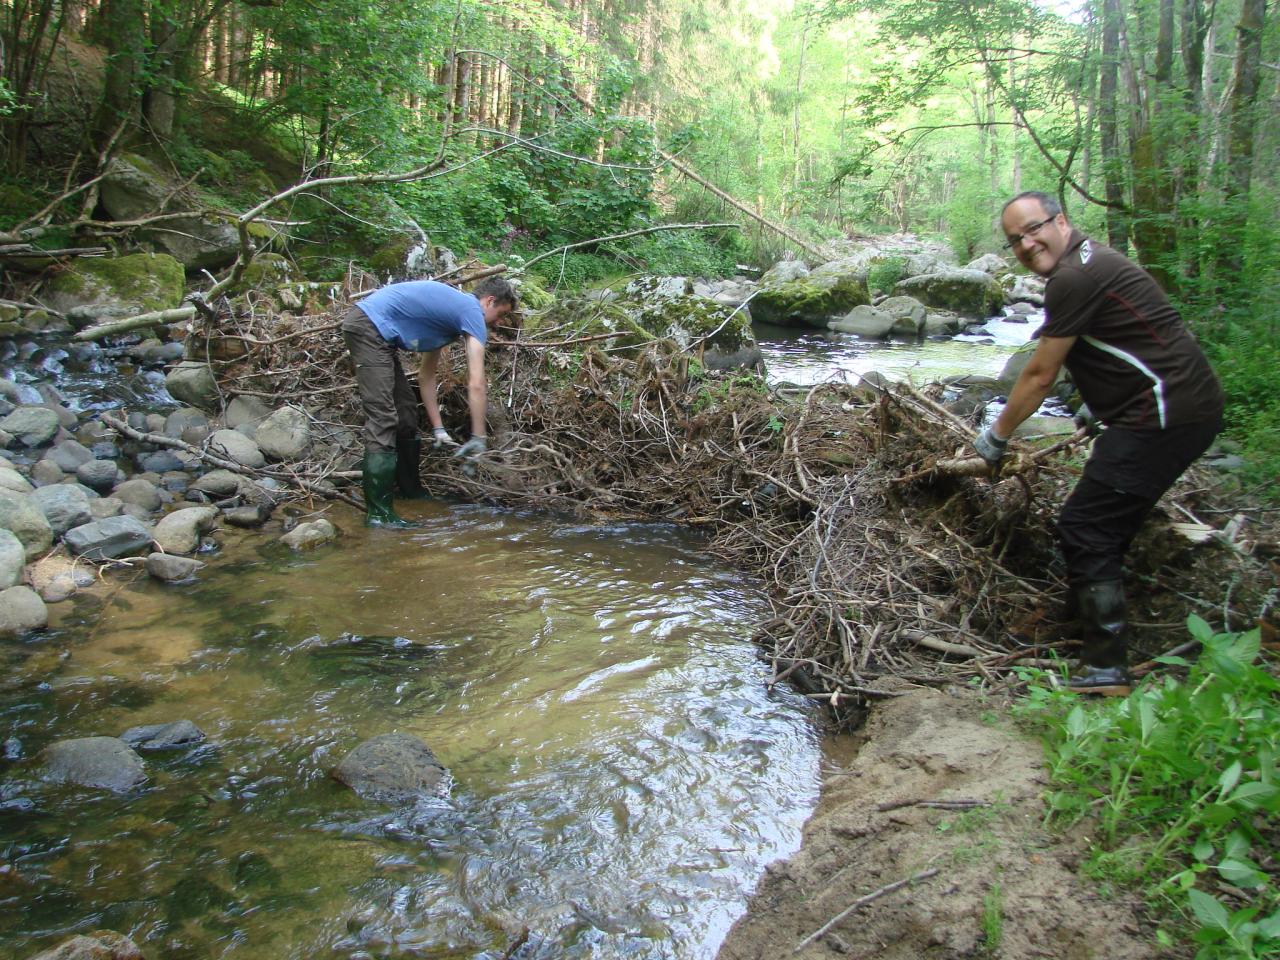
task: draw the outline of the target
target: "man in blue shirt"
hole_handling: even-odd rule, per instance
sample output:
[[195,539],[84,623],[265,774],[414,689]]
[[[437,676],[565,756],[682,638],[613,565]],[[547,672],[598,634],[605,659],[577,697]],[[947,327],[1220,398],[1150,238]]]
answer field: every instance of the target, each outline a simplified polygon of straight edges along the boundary
[[468,401],[472,437],[455,452],[455,456],[475,457],[486,449],[486,384],[483,361],[488,328],[499,325],[515,308],[518,300],[510,282],[490,277],[469,294],[436,280],[393,283],[372,293],[350,309],[342,322],[342,332],[355,367],[356,380],[365,415],[363,485],[369,526],[408,526],[392,509],[394,488],[407,498],[424,499],[419,472],[421,445],[416,398],[398,359],[399,349],[421,353],[418,389],[432,429],[435,447],[457,446],[444,429],[436,397],[437,371],[441,348],[459,338],[463,339],[468,371]]

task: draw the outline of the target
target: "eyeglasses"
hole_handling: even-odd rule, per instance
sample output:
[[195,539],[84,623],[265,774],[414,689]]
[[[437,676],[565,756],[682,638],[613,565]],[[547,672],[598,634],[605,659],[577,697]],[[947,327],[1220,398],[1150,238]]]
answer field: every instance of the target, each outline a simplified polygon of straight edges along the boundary
[[1003,249],[1010,250],[1019,244],[1028,237],[1037,236],[1042,229],[1056,218],[1056,213],[1055,215],[1035,223],[1028,226],[1022,234],[1007,235],[1007,242],[1003,245]]

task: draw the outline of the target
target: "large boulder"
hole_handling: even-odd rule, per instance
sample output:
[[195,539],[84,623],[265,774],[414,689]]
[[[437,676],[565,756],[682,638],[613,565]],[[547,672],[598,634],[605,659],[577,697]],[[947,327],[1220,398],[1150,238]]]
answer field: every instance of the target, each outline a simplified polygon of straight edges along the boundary
[[924,305],[912,297],[896,296],[887,298],[876,305],[878,309],[892,317],[894,321],[891,333],[900,336],[918,336],[925,332],[927,311]]
[[751,303],[752,315],[758,321],[777,326],[811,328],[825,330],[830,321],[846,315],[857,306],[869,304],[870,298],[865,279],[861,279],[855,274],[823,273],[812,272],[806,275],[778,283],[766,275]]
[[948,269],[940,272],[908,277],[894,287],[894,295],[912,296],[928,306],[949,310],[964,316],[980,319],[999,314],[1005,298],[1004,292],[999,282],[989,274],[978,270]]
[[24,496],[32,492],[34,488],[28,479],[11,467],[5,465],[4,461],[0,461],[0,492]]
[[123,740],[113,737],[87,737],[56,742],[45,749],[42,754],[43,766],[42,775],[45,780],[57,783],[67,783],[125,793],[147,781],[147,776],[142,760]]
[[164,254],[132,254],[120,257],[81,258],[52,278],[46,286],[46,299],[51,307],[64,313],[76,324],[85,325],[102,320],[177,307],[181,302],[184,290],[185,276],[182,265],[172,257]]
[[[162,229],[142,230],[140,236],[146,242],[166,252],[187,268],[214,269],[228,265],[235,259],[240,247],[237,231],[227,217],[201,212],[196,215],[165,222]],[[136,154],[123,154],[110,162],[102,180],[100,195],[104,207],[114,219],[129,220],[159,212],[166,204],[173,209],[174,181],[146,158]],[[189,209],[194,200],[178,201],[177,209]]]
[[215,431],[208,439],[207,448],[210,454],[252,468],[262,467],[266,461],[260,448],[255,442],[237,430],[224,429]]
[[695,348],[701,351],[704,365],[710,369],[754,369],[763,362],[763,356],[752,331],[750,314],[745,306],[732,307],[704,297],[680,294],[646,301],[639,309],[635,319],[643,329],[657,336],[672,339],[683,349]]
[[375,737],[360,744],[345,757],[332,772],[332,776],[355,791],[362,798],[388,802],[410,802],[422,796],[442,796],[448,793],[449,779],[448,772],[425,743],[413,736],[401,733],[390,733]]
[[896,323],[893,316],[875,307],[867,305],[860,305],[852,310],[845,316],[828,324],[828,328],[833,331],[853,334],[866,339],[877,339],[887,337]]

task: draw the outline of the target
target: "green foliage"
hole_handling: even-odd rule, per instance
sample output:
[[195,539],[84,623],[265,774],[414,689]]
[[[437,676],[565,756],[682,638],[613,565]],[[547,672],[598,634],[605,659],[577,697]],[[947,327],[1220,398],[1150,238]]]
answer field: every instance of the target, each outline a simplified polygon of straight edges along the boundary
[[982,929],[984,934],[982,948],[985,955],[994,957],[998,955],[1003,936],[1003,895],[1001,886],[998,882],[993,884],[983,897]]
[[1064,828],[1088,819],[1096,837],[1088,869],[1109,881],[1141,887],[1152,899],[1170,904],[1195,932],[1199,959],[1280,956],[1280,883],[1259,866],[1274,854],[1280,803],[1280,682],[1259,664],[1260,642],[1258,630],[1239,635],[1214,633],[1204,621],[1192,615],[1187,626],[1204,648],[1195,664],[1178,657],[1160,658],[1167,665],[1188,670],[1184,681],[1170,676],[1144,684],[1126,698],[1085,706],[1073,693],[1034,684],[1018,713],[1042,731],[1055,790],[1048,797],[1050,821]]
[[890,293],[893,287],[906,276],[908,263],[906,257],[890,256],[876,259],[872,264],[867,272],[867,287],[870,292]]

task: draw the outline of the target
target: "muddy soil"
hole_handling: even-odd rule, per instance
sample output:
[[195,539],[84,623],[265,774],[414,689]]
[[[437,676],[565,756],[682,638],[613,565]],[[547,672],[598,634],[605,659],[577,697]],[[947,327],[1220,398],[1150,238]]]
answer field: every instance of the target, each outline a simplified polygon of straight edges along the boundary
[[[1139,902],[1107,898],[1076,870],[1089,840],[1084,830],[1065,837],[1043,829],[1045,778],[1041,745],[1013,727],[1004,709],[964,690],[941,691],[902,687],[902,696],[877,702],[861,734],[866,739],[851,764],[827,777],[819,807],[806,827],[802,848],[793,858],[770,866],[744,917],[732,928],[717,960],[844,957],[913,960],[920,958],[1030,958],[1130,960],[1163,956]],[[907,878],[936,869],[934,874],[870,900],[815,938],[809,938],[860,899]],[[923,805],[949,802],[953,808]]]

